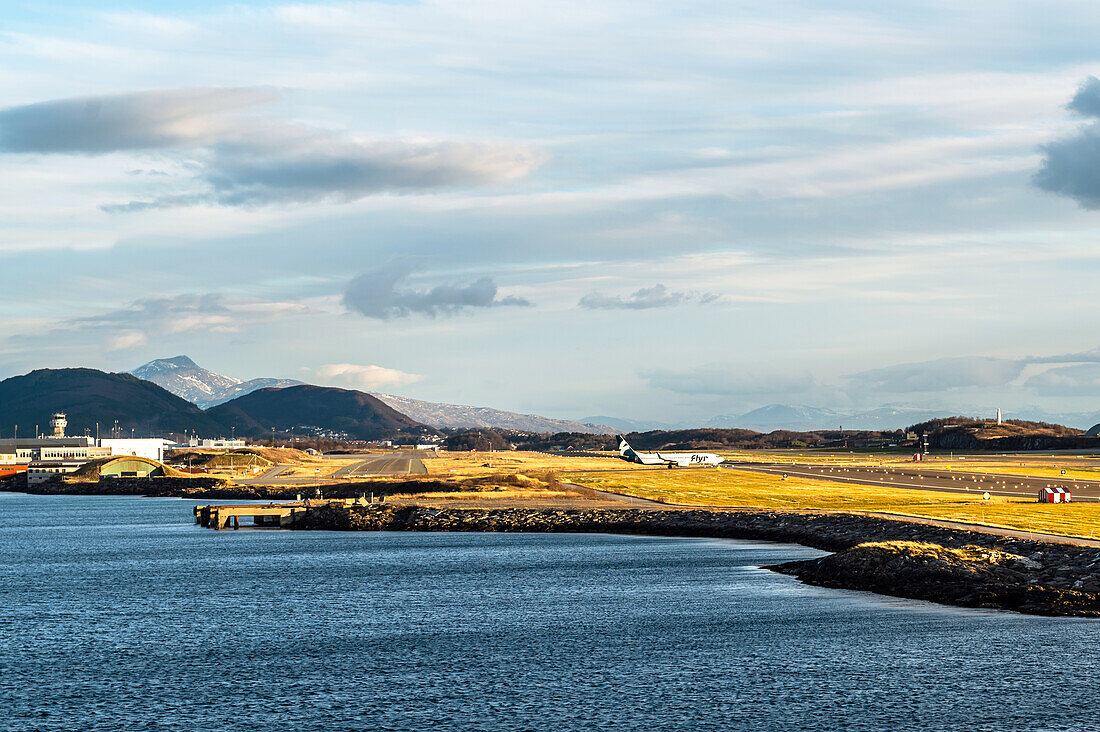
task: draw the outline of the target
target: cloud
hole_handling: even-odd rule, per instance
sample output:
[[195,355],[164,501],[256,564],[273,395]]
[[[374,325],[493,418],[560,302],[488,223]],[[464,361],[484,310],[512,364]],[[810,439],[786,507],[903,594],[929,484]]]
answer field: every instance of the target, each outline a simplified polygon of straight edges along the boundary
[[420,380],[421,376],[375,365],[360,365],[345,363],[325,364],[316,370],[322,379],[368,391],[372,391],[384,386],[403,386]]
[[217,293],[185,294],[167,297],[140,299],[123,308],[92,316],[75,319],[72,323],[76,325],[88,325],[96,327],[124,327],[143,326],[169,333],[175,333],[204,330],[215,332],[233,332],[238,326],[236,315],[227,304],[224,296]]
[[358,141],[323,132],[268,129],[267,133],[246,141],[223,142],[211,148],[198,177],[204,190],[101,206],[110,214],[195,205],[245,206],[323,201],[351,202],[373,194],[427,192],[441,189],[507,182],[526,175],[543,161],[543,156],[532,148],[506,143],[474,143],[437,140]]
[[398,284],[411,273],[411,268],[403,263],[396,263],[362,274],[350,281],[345,290],[343,303],[351,310],[365,316],[385,320],[419,314],[432,316],[453,314],[466,309],[508,306],[531,306],[528,300],[512,296],[497,298],[498,287],[490,277],[484,277],[465,285],[440,285],[428,290],[398,289]]
[[860,390],[905,393],[935,392],[972,387],[991,388],[1007,386],[1021,375],[1028,362],[1024,360],[1014,360],[989,357],[959,357],[903,364],[860,372],[845,377],[850,386]]
[[256,325],[285,317],[309,312],[309,308],[299,303],[230,298],[220,293],[185,294],[141,299],[115,310],[58,321],[54,327],[32,333],[12,335],[8,340],[20,343],[60,341],[75,342],[90,340],[95,343],[105,343],[107,351],[127,350],[146,344],[151,337],[190,333],[211,334],[235,333]]
[[109,336],[106,345],[106,351],[113,351],[130,350],[147,344],[146,336],[142,333],[137,331],[126,331]]
[[273,89],[204,89],[166,90],[52,101],[0,110],[0,150],[13,153],[42,153],[95,155],[127,151],[153,151],[175,156],[194,172],[192,181],[181,180],[179,190],[144,199],[102,205],[104,212],[119,213],[194,205],[247,206],[328,200],[347,203],[373,194],[434,191],[439,189],[502,183],[524,176],[544,162],[546,154],[532,147],[506,142],[413,138],[395,139],[367,139],[242,112],[278,99]]
[[1081,83],[1074,97],[1067,106],[1068,109],[1083,116],[1100,118],[1100,79],[1091,76]]
[[1085,363],[1064,366],[1047,370],[1028,378],[1023,386],[1035,388],[1037,393],[1044,397],[1092,397],[1100,392],[1100,363]]
[[11,350],[34,355],[28,363],[38,367],[47,353],[59,364],[89,361],[88,354],[101,358],[106,354],[131,351],[151,343],[157,347],[192,348],[188,344],[232,341],[236,345],[247,339],[242,333],[252,335],[265,324],[316,312],[311,307],[292,301],[277,301],[238,297],[215,293],[192,293],[139,299],[117,309],[56,320],[21,321],[22,331],[0,336],[0,355]]
[[211,199],[222,205],[243,205],[279,202],[304,202],[325,199],[347,202],[375,193],[425,191],[443,188],[506,182],[525,175],[543,160],[533,149],[511,144],[465,143],[445,141],[398,141],[360,142],[319,134],[299,137],[285,144],[277,140],[264,144],[236,144],[219,146],[204,176],[213,188]]
[[145,91],[137,93],[50,101],[0,110],[0,150],[19,153],[63,153],[100,154],[132,150],[152,150],[211,142],[233,132],[234,124],[225,115],[272,101],[276,96],[271,89],[226,89],[206,88]]
[[807,393],[818,386],[812,375],[806,372],[780,374],[774,373],[752,373],[731,365],[710,365],[687,371],[653,370],[639,374],[655,387],[679,393],[736,396],[761,395],[795,395]]
[[619,295],[611,296],[597,291],[584,296],[578,303],[579,307],[587,309],[620,309],[635,310],[678,306],[688,301],[711,302],[718,299],[718,295],[711,293],[689,293],[670,291],[662,284],[639,289],[627,297]]
[[[1069,137],[1051,142],[1043,146],[1043,164],[1032,180],[1039,188],[1074,199],[1082,207],[1088,209],[1100,209],[1100,122],[1095,121],[1082,127]],[[1100,119],[1100,79],[1090,76],[1080,86],[1067,108],[1083,116]]]

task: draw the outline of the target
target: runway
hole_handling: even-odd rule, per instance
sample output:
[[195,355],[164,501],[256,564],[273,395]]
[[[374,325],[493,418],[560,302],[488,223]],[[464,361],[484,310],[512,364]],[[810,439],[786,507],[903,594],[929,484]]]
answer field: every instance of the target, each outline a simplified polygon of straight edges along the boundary
[[1100,501],[1100,481],[1088,481],[1076,479],[1026,476],[987,472],[979,473],[947,470],[888,467],[849,467],[772,463],[724,463],[722,468],[854,484],[975,494],[989,493],[998,496],[1035,498],[1044,487],[1060,487],[1070,492],[1075,500]]
[[332,478],[336,479],[380,475],[427,474],[427,469],[420,455],[413,453],[405,452],[371,456],[367,459],[340,469],[333,473]]

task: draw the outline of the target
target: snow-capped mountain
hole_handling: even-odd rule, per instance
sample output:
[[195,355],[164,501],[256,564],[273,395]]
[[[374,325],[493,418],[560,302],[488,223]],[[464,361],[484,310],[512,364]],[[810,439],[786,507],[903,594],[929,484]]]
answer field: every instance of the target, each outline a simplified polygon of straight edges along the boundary
[[544,433],[573,432],[595,434],[614,433],[613,429],[605,425],[592,424],[571,420],[554,419],[537,415],[516,413],[487,407],[480,407],[428,402],[394,395],[376,393],[372,394],[391,407],[419,422],[438,428],[495,428]]
[[[394,395],[372,394],[388,406],[418,422],[437,428],[495,428],[537,432],[578,432],[595,434],[612,432],[611,427],[517,413],[490,408],[428,402]],[[206,409],[263,388],[282,388],[301,385],[300,381],[269,378],[257,378],[245,381],[213,372],[201,367],[184,354],[173,358],[153,360],[132,371],[133,375],[152,382],[172,393]]]
[[798,431],[837,427],[839,414],[833,410],[804,406],[771,404],[737,416],[729,415],[716,416],[707,422],[706,427],[735,427],[765,432],[777,429],[785,429]]
[[966,410],[922,409],[911,407],[887,405],[873,409],[857,411],[844,411],[801,405],[771,404],[740,415],[719,415],[707,421],[706,426],[720,428],[743,428],[766,433],[776,430],[807,431],[843,428],[847,430],[895,430],[930,419],[956,413],[970,413]]
[[154,383],[172,393],[205,409],[263,388],[282,388],[303,384],[295,380],[268,378],[258,378],[245,381],[213,372],[199,366],[187,356],[181,355],[173,358],[153,360],[130,372],[135,376]]

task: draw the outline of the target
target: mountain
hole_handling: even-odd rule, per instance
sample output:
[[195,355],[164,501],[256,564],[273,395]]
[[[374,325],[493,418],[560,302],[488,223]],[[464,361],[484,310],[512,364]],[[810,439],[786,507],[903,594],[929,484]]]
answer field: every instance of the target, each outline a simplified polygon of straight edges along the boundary
[[827,429],[837,429],[842,426],[847,430],[897,430],[913,424],[947,414],[951,410],[929,409],[889,405],[867,410],[845,411],[800,405],[771,404],[740,415],[727,415],[717,416],[707,421],[705,426],[720,428],[743,428],[766,433],[777,430],[808,431]]
[[[428,402],[386,394],[373,394],[378,400],[418,422],[437,428],[497,428],[536,432],[575,432],[599,434],[615,431],[606,425],[555,419],[488,408]],[[204,409],[209,409],[263,389],[277,389],[305,385],[300,381],[284,379],[258,378],[245,381],[213,372],[200,366],[184,354],[173,358],[153,360],[133,370],[134,376],[151,381]],[[314,424],[308,420],[304,420],[303,424]]]
[[682,425],[646,420],[634,420],[605,416],[591,416],[578,420],[583,424],[595,427],[601,427],[601,433],[605,433],[606,428],[610,428],[616,433],[645,432],[655,430],[671,430],[676,429]]
[[768,432],[778,429],[801,431],[825,428],[834,428],[838,426],[838,413],[832,410],[812,407],[773,404],[759,408],[738,416],[722,416],[714,417],[705,424],[710,427],[734,427],[764,432]]
[[67,413],[69,435],[95,435],[97,422],[101,436],[108,436],[116,419],[124,436],[145,436],[194,431],[207,437],[225,434],[222,425],[195,405],[150,382],[125,373],[110,373],[84,368],[40,369],[0,381],[0,434],[10,436],[17,424],[23,436],[32,436],[36,424],[41,431],[48,431],[51,414],[58,411]]
[[400,433],[432,433],[431,429],[392,408],[372,395],[353,390],[305,385],[282,388],[267,388],[258,390],[211,408],[206,412],[211,418],[236,430],[237,435],[259,437],[270,434],[272,428],[282,431],[294,428],[313,428],[322,432],[346,434],[348,438],[365,440],[391,438]]
[[246,381],[216,373],[199,366],[187,356],[182,355],[167,359],[155,359],[130,372],[139,378],[155,383],[176,395],[206,409],[263,388],[283,388],[289,386],[302,385],[300,381],[270,378],[257,378]]
[[575,432],[593,434],[602,434],[614,432],[614,428],[601,424],[590,424],[572,420],[562,420],[489,408],[430,402],[392,395],[376,393],[372,395],[394,409],[418,421],[436,428],[492,428],[541,433]]

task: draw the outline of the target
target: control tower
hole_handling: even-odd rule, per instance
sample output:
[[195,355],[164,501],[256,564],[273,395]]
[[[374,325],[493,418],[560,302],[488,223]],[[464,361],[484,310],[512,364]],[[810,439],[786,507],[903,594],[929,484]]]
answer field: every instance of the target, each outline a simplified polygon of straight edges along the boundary
[[52,415],[50,424],[53,432],[53,437],[57,438],[61,438],[65,437],[65,432],[67,425],[66,413],[59,412]]

